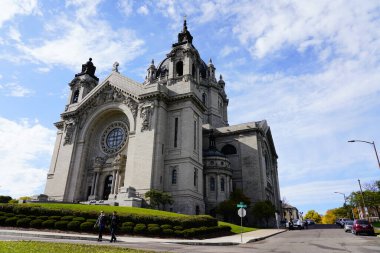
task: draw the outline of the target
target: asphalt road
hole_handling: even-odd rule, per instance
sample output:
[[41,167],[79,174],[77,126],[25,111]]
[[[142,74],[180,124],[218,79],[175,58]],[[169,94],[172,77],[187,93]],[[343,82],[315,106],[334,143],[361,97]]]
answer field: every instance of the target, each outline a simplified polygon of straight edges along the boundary
[[[112,244],[106,241],[101,242],[66,240],[58,240],[62,242],[109,245],[129,248],[150,250],[160,252],[194,253],[197,252],[240,253],[253,252],[268,253],[266,252],[277,253],[343,253],[347,252],[354,253],[365,253],[380,252],[380,238],[372,236],[356,236],[350,233],[346,233],[341,229],[335,226],[321,225],[315,225],[306,230],[298,230],[285,232],[266,239],[261,241],[235,246],[203,246],[183,245],[168,243],[120,243]],[[52,239],[29,237],[22,237],[22,240],[33,240],[57,242],[57,239]],[[0,236],[0,240],[20,240],[20,237],[14,236]]]

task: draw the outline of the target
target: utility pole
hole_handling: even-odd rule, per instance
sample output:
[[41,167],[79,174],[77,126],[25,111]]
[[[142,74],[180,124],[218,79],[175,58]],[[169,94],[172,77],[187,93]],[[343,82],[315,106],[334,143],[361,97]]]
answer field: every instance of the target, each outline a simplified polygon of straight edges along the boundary
[[360,185],[360,190],[362,198],[364,212],[364,216],[366,216],[366,207],[363,193],[360,181],[358,178],[359,187]]

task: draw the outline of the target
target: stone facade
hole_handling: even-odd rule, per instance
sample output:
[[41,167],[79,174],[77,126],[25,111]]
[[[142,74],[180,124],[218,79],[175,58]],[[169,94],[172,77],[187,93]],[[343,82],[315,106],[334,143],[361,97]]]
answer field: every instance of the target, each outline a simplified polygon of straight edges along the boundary
[[253,202],[270,199],[280,211],[280,198],[277,165],[277,156],[269,127],[265,121],[251,122],[232,126],[228,126],[227,107],[229,101],[225,92],[225,83],[220,75],[218,81],[215,76],[215,68],[211,60],[206,65],[192,43],[193,38],[187,28],[185,20],[183,29],[178,35],[178,41],[160,64],[156,66],[153,60],[148,68],[146,78],[143,83],[136,82],[120,74],[118,70],[119,63],[114,64],[112,73],[100,83],[95,75],[95,67],[90,59],[70,83],[71,93],[60,121],[55,124],[58,131],[45,191],[50,199],[71,202],[103,200],[121,205],[140,206],[142,202],[141,196],[150,189],[155,189],[168,192],[173,196],[174,204],[165,208],[169,211],[190,214],[212,213],[219,202],[228,199],[230,192],[237,188],[241,189]]

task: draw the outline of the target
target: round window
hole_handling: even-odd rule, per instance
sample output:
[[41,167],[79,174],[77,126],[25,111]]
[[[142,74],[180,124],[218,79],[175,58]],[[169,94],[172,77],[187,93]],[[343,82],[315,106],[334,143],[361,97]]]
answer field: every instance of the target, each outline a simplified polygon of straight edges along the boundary
[[114,153],[118,151],[123,147],[126,142],[127,138],[127,131],[128,133],[127,127],[125,123],[120,121],[116,121],[118,122],[114,122],[105,129],[102,135],[101,142],[101,147],[104,152],[110,154]]

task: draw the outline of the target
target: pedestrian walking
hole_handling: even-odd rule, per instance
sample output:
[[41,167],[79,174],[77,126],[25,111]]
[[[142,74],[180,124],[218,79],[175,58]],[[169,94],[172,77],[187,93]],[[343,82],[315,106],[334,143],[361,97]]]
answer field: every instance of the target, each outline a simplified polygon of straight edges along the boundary
[[110,224],[111,238],[110,243],[115,242],[116,242],[116,232],[118,224],[118,218],[116,212],[117,211],[113,211],[112,216],[110,218]]
[[102,237],[104,229],[105,229],[106,223],[106,217],[103,211],[101,211],[99,216],[98,217],[98,218],[94,226],[94,229],[97,225],[99,228],[98,241],[102,241]]

